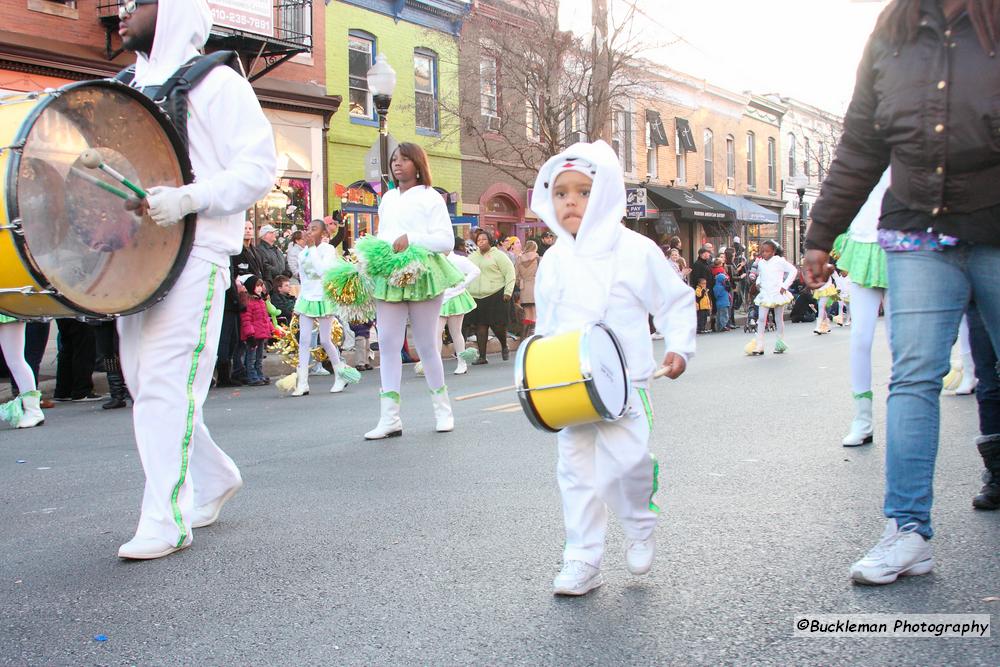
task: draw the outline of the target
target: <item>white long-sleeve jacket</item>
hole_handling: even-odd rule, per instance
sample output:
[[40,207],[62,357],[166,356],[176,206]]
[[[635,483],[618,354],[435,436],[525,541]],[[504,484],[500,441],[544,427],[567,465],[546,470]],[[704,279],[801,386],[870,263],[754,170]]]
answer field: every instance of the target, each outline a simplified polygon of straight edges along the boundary
[[[188,121],[189,153],[195,176],[194,190],[198,201],[205,207],[199,214],[192,255],[225,267],[229,267],[229,256],[241,252],[245,211],[270,191],[276,178],[276,156],[272,126],[264,115],[250,83],[229,67],[219,66],[210,72],[188,95],[189,116]],[[151,55],[138,54],[133,86],[139,88],[163,84],[181,65],[203,49],[212,25],[212,15],[205,0],[172,0],[159,3],[155,38]]]
[[431,187],[418,185],[410,188],[405,192],[395,189],[391,190],[382,197],[379,207],[379,227],[377,238],[392,243],[403,234],[407,235],[410,244],[418,245],[432,252],[446,253],[453,249],[455,238],[447,208],[441,195]]
[[469,285],[479,277],[481,270],[470,260],[466,257],[452,252],[447,257],[450,262],[464,274],[464,279],[462,283],[456,286],[447,289],[444,293],[442,303],[446,303],[449,300],[459,295],[467,289]]
[[[620,222],[625,214],[624,180],[616,154],[605,142],[576,144],[547,162],[542,168],[536,181],[531,208],[557,234],[558,240],[543,256],[536,276],[535,293],[537,315],[536,332],[545,335],[560,334],[601,320],[611,327],[622,345],[633,384],[645,387],[657,367],[648,328],[647,316],[652,313],[656,329],[665,335],[667,350],[689,359],[694,355],[696,320],[693,290],[683,283],[660,250],[651,240],[624,227]],[[581,158],[593,164],[596,172],[588,204],[576,238],[559,225],[551,195],[552,176],[559,164],[569,158]]]

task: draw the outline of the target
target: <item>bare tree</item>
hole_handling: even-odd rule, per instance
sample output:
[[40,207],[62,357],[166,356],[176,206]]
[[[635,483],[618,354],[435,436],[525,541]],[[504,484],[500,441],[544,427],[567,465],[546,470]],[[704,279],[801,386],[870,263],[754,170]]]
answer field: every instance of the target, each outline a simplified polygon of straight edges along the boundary
[[608,136],[609,111],[631,99],[646,85],[645,67],[638,57],[644,48],[635,29],[635,6],[628,6],[617,17],[612,13],[603,43],[559,30],[559,0],[475,0],[461,32],[458,50],[461,94],[457,100],[442,100],[442,112],[460,119],[452,126],[462,133],[463,153],[488,164],[527,187],[543,162],[573,142]]

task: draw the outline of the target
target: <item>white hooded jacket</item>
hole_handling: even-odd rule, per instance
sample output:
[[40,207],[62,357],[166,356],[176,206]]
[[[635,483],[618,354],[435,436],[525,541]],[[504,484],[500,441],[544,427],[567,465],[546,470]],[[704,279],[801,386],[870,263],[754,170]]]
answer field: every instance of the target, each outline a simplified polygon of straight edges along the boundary
[[[201,206],[192,255],[224,267],[229,267],[229,257],[241,252],[245,211],[270,191],[274,184],[276,173],[276,157],[273,132],[248,81],[229,67],[219,66],[212,70],[188,95],[189,115],[187,123],[190,158],[196,178],[192,190]],[[206,0],[172,0],[159,3],[154,42],[150,55],[138,54],[132,87],[160,86],[183,64],[202,51],[212,25],[212,16]]]
[[[622,345],[633,384],[646,385],[656,368],[646,315],[653,314],[656,329],[665,335],[667,350],[688,359],[694,355],[696,319],[693,291],[683,283],[654,242],[622,225],[625,209],[624,179],[617,156],[606,142],[578,143],[546,162],[539,173],[534,186],[531,208],[557,236],[557,242],[542,257],[536,278],[535,291],[537,314],[536,332],[543,335],[560,334],[602,320],[612,328]],[[593,164],[595,172],[588,203],[576,238],[558,223],[552,196],[553,174],[569,158],[581,159]]]

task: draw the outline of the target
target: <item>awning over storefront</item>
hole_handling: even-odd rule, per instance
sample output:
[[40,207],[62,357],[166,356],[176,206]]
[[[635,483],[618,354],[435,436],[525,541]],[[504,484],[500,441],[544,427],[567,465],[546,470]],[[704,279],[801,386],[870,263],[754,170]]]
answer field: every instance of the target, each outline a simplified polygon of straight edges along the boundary
[[735,224],[737,219],[735,211],[731,208],[708,197],[698,191],[674,188],[650,186],[646,185],[647,195],[661,211],[673,211],[679,221],[704,223],[711,222],[726,224]]
[[720,203],[734,210],[738,221],[748,223],[756,223],[775,224],[779,223],[779,214],[743,197],[705,191],[704,196]]

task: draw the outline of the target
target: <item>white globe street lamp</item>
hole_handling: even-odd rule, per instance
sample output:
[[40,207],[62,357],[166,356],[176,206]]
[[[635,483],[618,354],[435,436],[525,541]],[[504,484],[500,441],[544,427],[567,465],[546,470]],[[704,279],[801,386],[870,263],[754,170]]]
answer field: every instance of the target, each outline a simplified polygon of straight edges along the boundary
[[387,116],[396,84],[396,73],[389,64],[384,53],[379,53],[375,63],[368,71],[366,76],[369,90],[373,97],[373,101],[379,118],[381,193],[382,197],[388,191],[390,183],[387,126]]

